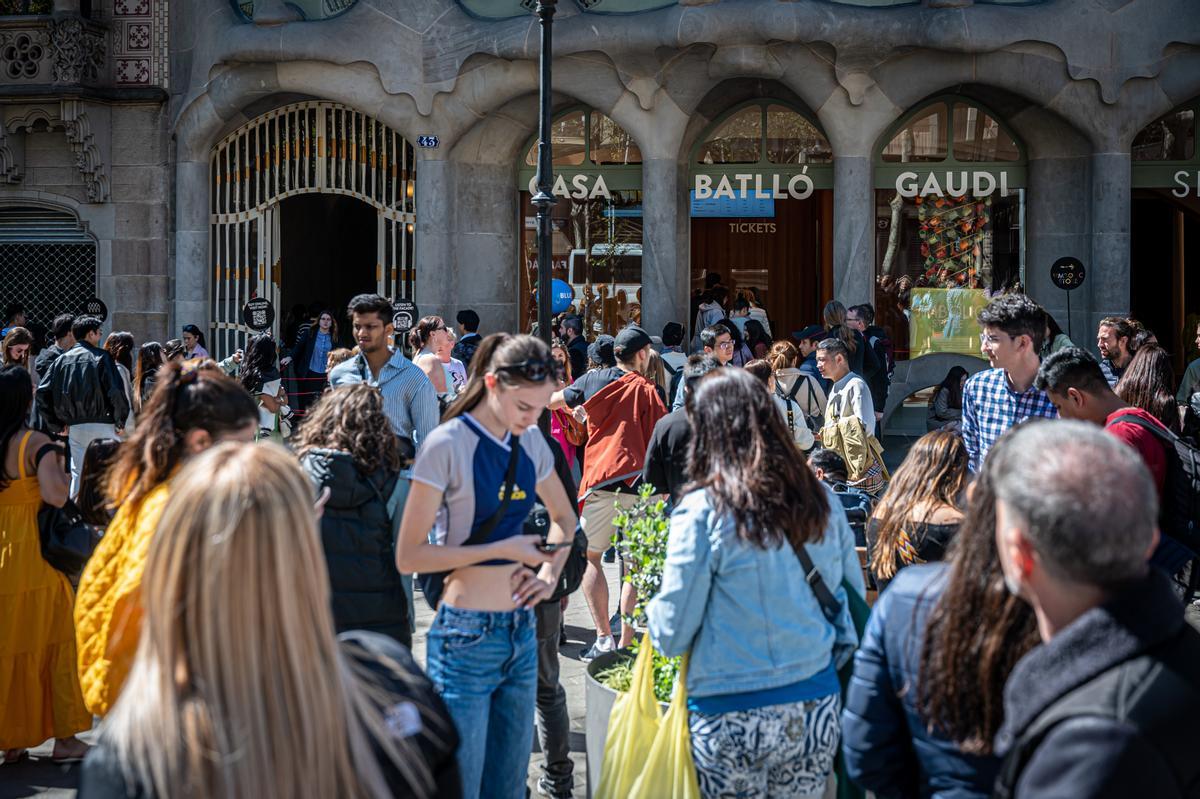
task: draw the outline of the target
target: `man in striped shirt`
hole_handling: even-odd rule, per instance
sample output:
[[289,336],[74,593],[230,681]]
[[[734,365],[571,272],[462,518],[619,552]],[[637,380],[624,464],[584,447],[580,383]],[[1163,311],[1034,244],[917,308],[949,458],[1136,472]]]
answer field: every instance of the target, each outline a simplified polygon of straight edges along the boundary
[[962,433],[971,471],[979,472],[990,448],[1005,431],[1031,417],[1057,418],[1057,410],[1047,395],[1034,385],[1040,364],[1039,352],[1045,333],[1045,311],[1032,300],[1023,294],[1010,294],[996,298],[978,313],[981,348],[993,368],[977,373],[968,380],[963,390]]
[[332,387],[363,382],[378,387],[383,395],[384,409],[397,436],[410,442],[414,450],[422,444],[440,420],[436,392],[424,372],[405,357],[401,349],[391,347],[394,331],[391,305],[386,298],[371,294],[360,294],[351,299],[348,309],[355,339],[360,351],[358,355],[334,368],[328,376]]

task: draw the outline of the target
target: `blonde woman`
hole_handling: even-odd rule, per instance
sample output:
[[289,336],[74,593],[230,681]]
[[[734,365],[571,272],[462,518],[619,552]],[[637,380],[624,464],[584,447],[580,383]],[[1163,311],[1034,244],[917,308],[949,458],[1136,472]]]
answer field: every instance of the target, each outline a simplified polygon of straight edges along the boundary
[[455,797],[461,793],[454,758],[456,736],[444,708],[406,650],[386,636],[359,631],[335,637],[328,578],[317,530],[313,488],[292,456],[276,445],[225,443],[194,459],[182,471],[158,527],[171,533],[154,537],[141,586],[146,610],[141,643],[122,696],[103,725],[98,743],[83,766],[79,796],[218,797],[233,799],[424,796]]
[[668,383],[663,360],[660,354],[652,348],[649,353],[649,358],[642,374],[654,384],[660,399],[665,407],[667,403],[666,390]]

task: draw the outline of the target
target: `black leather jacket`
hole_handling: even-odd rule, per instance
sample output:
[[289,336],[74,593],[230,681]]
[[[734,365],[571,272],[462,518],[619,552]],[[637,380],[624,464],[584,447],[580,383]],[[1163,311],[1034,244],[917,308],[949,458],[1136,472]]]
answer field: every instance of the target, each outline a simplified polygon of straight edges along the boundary
[[91,423],[118,424],[123,427],[130,410],[124,384],[115,362],[108,353],[81,341],[73,348],[56,359],[47,373],[43,375],[36,392],[37,409],[43,419],[57,427]]

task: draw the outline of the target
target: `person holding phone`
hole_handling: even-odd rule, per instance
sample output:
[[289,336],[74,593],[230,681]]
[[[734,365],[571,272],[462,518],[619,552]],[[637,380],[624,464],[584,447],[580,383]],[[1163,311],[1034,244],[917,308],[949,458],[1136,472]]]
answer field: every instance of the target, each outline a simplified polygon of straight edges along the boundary
[[[446,573],[444,587],[428,639],[427,671],[463,737],[458,753],[464,798],[480,797],[486,775],[488,796],[523,799],[533,727],[538,663],[534,607],[552,595],[568,553],[568,532],[575,530],[575,512],[555,472],[552,452],[535,426],[557,385],[559,365],[544,342],[527,335],[494,334],[483,340],[473,359],[473,379],[418,451],[397,543],[397,566],[402,573]],[[552,517],[546,546],[538,536],[521,534],[536,495]]]

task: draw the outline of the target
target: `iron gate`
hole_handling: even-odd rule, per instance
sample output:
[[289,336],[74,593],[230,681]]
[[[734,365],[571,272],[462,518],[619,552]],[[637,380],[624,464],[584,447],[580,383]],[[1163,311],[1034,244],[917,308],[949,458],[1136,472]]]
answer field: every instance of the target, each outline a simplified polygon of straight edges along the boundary
[[376,270],[377,290],[382,296],[411,298],[413,294],[413,246],[415,219],[415,160],[412,146],[396,132],[370,116],[330,102],[312,101],[285,106],[263,115],[230,135],[215,148],[210,167],[211,224],[210,251],[213,273],[210,295],[212,353],[221,358],[243,345],[249,331],[240,318],[242,305],[251,297],[268,297],[277,310],[273,334],[278,337],[282,312],[279,301],[284,264],[280,260],[280,201],[304,193],[330,193],[351,196],[373,206],[377,212]]

